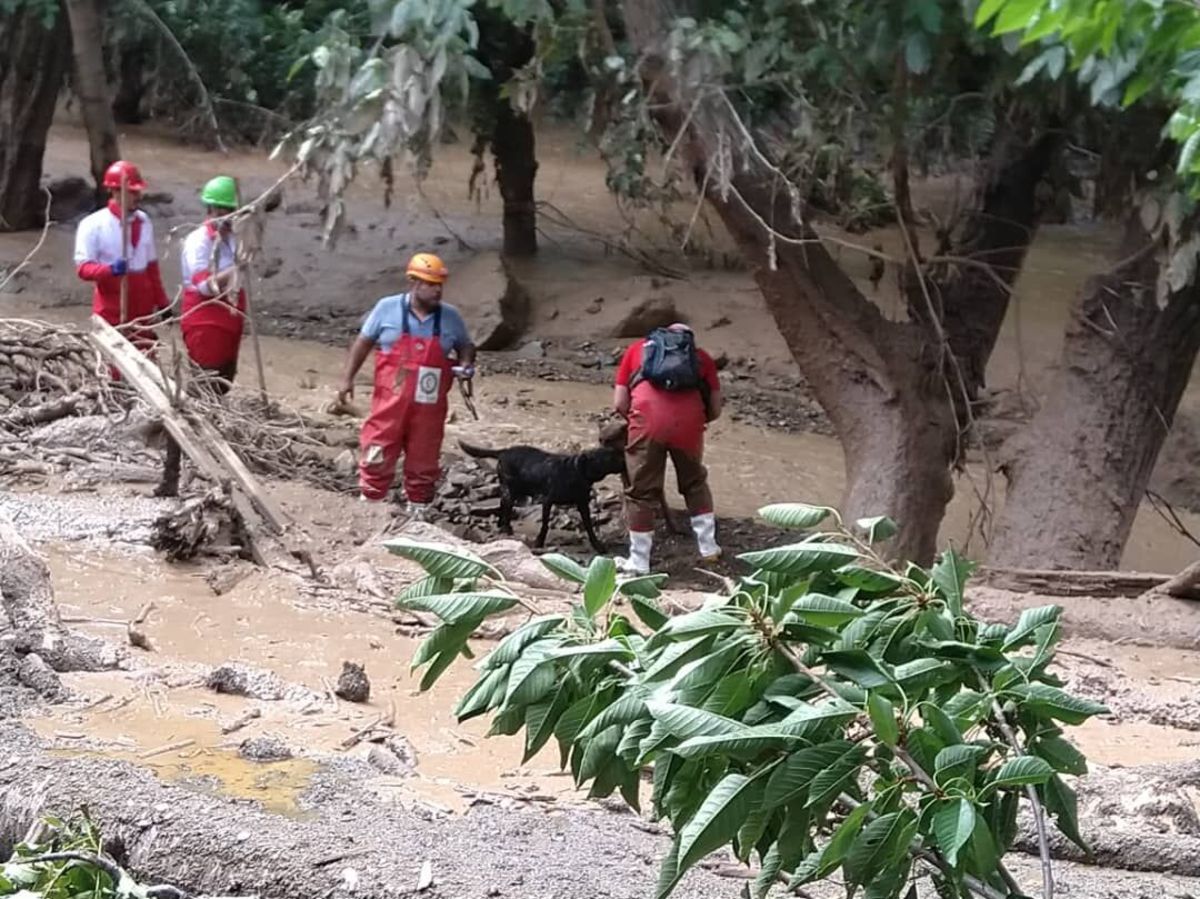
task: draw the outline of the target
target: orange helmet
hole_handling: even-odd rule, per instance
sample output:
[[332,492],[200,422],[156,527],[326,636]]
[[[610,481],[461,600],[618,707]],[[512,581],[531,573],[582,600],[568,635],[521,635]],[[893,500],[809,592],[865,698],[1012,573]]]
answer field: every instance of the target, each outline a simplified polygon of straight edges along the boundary
[[406,274],[411,278],[415,278],[433,284],[443,284],[448,276],[448,270],[445,264],[438,256],[428,253],[417,253],[410,260],[407,267]]

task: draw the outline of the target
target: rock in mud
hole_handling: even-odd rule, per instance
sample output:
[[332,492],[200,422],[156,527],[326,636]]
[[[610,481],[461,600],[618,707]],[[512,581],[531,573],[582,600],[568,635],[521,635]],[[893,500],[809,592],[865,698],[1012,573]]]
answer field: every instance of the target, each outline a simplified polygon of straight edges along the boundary
[[650,298],[636,305],[617,323],[612,332],[612,336],[624,338],[643,337],[654,328],[665,327],[673,323],[687,320],[677,310],[673,298],[660,296]]
[[29,653],[21,660],[17,674],[19,682],[49,701],[54,702],[61,701],[66,698],[67,692],[58,674],[36,653]]
[[350,702],[363,703],[369,700],[371,686],[363,666],[349,661],[345,661],[335,689],[335,694],[340,698]]
[[56,222],[67,222],[77,217],[90,213],[95,207],[96,196],[91,184],[82,177],[72,176],[50,181],[46,186],[51,195],[50,218]]
[[391,776],[408,777],[414,773],[418,762],[415,750],[405,737],[397,735],[388,738],[383,744],[376,744],[371,747],[367,759],[368,763],[385,775]]
[[240,757],[246,760],[256,762],[270,762],[285,761],[293,758],[293,752],[283,739],[276,735],[263,735],[246,738],[239,746],[238,753]]
[[206,679],[206,686],[216,692],[242,696],[265,701],[296,700],[305,700],[319,698],[316,694],[299,685],[287,683],[273,672],[255,668],[238,663],[226,663],[212,670]]

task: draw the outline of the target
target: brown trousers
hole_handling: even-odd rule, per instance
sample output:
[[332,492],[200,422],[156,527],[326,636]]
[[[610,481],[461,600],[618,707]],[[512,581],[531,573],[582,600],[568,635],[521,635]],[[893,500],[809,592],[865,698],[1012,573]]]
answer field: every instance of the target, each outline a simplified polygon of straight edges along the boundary
[[627,524],[631,531],[642,532],[653,531],[656,513],[662,508],[666,463],[669,457],[675,470],[678,488],[684,498],[688,512],[692,516],[713,512],[713,497],[707,481],[707,471],[702,462],[702,456],[694,456],[645,437],[639,437],[635,442],[627,445],[625,453],[629,482],[625,492]]

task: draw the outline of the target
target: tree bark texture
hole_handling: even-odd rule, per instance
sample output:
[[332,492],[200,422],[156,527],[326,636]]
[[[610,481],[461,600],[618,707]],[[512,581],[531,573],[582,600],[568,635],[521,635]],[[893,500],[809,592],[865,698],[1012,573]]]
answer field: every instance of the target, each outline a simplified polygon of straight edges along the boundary
[[[959,431],[943,347],[960,341],[963,355],[975,359],[979,383],[1007,307],[1008,289],[991,290],[992,282],[1012,282],[1036,225],[1032,196],[1047,148],[1016,154],[1016,162],[998,166],[974,229],[968,229],[959,250],[975,264],[944,271],[933,314],[913,315],[909,322],[888,322],[835,262],[809,224],[801,203],[793,199],[788,183],[763,150],[751,148],[736,113],[718,93],[698,97],[672,73],[661,51],[671,21],[683,12],[667,0],[632,0],[622,5],[628,37],[642,57],[642,79],[660,131],[669,144],[683,131],[677,150],[742,251],[797,364],[833,423],[844,451],[847,483],[841,511],[849,519],[886,513],[901,527],[887,551],[894,556],[928,563],[936,553],[938,529],[954,490],[949,467],[960,458]],[[996,306],[981,324],[965,326],[980,301]],[[989,285],[981,301],[975,269],[985,269]],[[1009,199],[1007,189],[1027,190],[1028,197]],[[1012,274],[998,274],[995,265],[1013,265]],[[1026,165],[1018,179],[1009,169]],[[936,322],[945,322],[945,344]],[[703,83],[703,73],[687,82]]]
[[47,134],[52,121],[58,96],[62,87],[69,55],[69,33],[65,17],[60,12],[49,27],[35,14],[27,10],[0,16],[0,231],[36,228],[44,224],[46,201],[40,187]]
[[1010,484],[989,560],[993,565],[1038,568],[1096,569],[1117,568],[1151,473],[1187,383],[1200,345],[1200,289],[1195,278],[1178,292],[1158,283],[1169,258],[1164,238],[1147,233],[1136,203],[1128,217],[1115,268],[1089,280],[1073,308],[1065,335],[1059,370],[1044,404],[1029,425],[1005,447],[1002,468]]
[[535,180],[538,167],[533,123],[525,113],[514,108],[508,97],[500,95],[500,87],[532,59],[536,49],[531,33],[526,29],[517,27],[495,11],[483,8],[476,12],[480,30],[480,55],[492,74],[492,80],[481,85],[477,102],[481,104],[476,123],[477,132],[490,144],[494,160],[496,177],[503,202],[503,254],[512,257],[530,257],[537,253],[537,220],[535,196]]
[[103,54],[103,18],[97,0],[64,0],[69,19],[74,60],[74,73],[73,86],[80,101],[84,123],[89,139],[92,172],[99,197],[104,173],[110,164],[121,158]]
[[1042,211],[1037,199],[1038,186],[1048,175],[1061,141],[1058,130],[1046,130],[1035,122],[1030,128],[1009,131],[999,138],[979,184],[978,195],[961,231],[954,237],[944,237],[935,260],[924,266],[924,286],[911,265],[905,269],[904,285],[910,316],[936,329],[934,321],[939,321],[952,357],[947,358],[947,371],[957,412],[964,429],[969,423],[969,405],[975,402],[985,385],[985,372],[1009,306],[1011,291],[1040,223]]

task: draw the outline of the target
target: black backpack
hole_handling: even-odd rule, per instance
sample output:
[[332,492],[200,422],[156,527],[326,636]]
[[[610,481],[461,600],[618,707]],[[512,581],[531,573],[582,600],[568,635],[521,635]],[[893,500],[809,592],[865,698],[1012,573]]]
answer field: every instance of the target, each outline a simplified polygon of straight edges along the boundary
[[643,346],[641,370],[635,381],[645,380],[662,389],[670,391],[682,391],[700,389],[703,384],[694,336],[691,331],[659,328],[650,332]]

